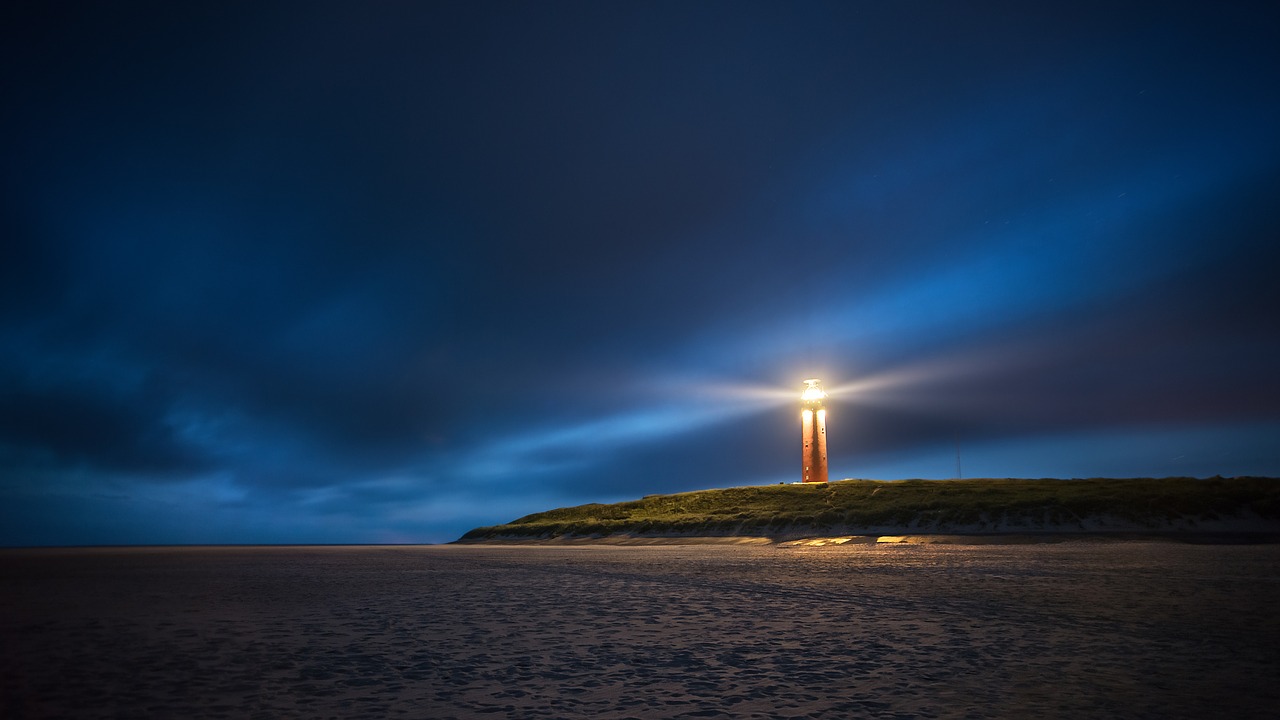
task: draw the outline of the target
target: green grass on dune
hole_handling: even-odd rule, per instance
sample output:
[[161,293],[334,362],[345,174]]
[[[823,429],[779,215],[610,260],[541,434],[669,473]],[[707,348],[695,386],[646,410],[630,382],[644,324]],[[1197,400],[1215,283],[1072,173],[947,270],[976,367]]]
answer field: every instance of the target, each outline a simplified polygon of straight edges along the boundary
[[934,528],[1003,522],[1028,526],[1075,524],[1089,516],[1103,516],[1158,529],[1177,518],[1212,520],[1244,513],[1280,520],[1280,479],[1241,477],[1237,478],[1050,479],[905,480],[901,481],[845,480],[823,485],[780,485],[743,487],[649,496],[639,500],[610,504],[590,504],[531,514],[507,524],[474,529],[461,538],[586,536],[619,533],[654,534],[767,534],[787,528],[868,527]]

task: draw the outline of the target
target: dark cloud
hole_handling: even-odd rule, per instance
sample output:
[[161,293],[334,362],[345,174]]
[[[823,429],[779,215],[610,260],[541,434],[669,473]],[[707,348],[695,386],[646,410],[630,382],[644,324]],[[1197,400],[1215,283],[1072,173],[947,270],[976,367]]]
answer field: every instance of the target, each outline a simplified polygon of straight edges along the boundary
[[76,383],[62,378],[56,387],[35,388],[10,381],[8,391],[3,393],[4,412],[0,416],[0,437],[4,437],[7,454],[12,453],[13,461],[39,463],[52,461],[72,467],[85,466],[91,471],[130,471],[153,476],[197,472],[207,466],[207,459],[183,445],[165,421],[165,403],[151,388],[112,392],[88,383]]

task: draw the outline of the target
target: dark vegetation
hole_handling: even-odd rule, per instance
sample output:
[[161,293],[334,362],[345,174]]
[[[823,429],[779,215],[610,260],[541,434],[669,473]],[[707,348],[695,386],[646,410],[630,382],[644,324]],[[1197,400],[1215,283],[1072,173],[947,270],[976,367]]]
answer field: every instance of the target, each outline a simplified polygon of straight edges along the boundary
[[610,504],[587,504],[528,515],[507,524],[473,529],[460,540],[473,541],[495,538],[551,538],[565,536],[599,536],[620,533],[643,535],[746,535],[777,536],[805,529],[819,535],[837,531],[856,535],[859,529],[945,532],[948,528],[1025,528],[1030,531],[1052,528],[1084,528],[1086,519],[1102,519],[1158,530],[1176,521],[1209,521],[1241,517],[1280,521],[1280,479],[1248,477],[1212,479],[1179,478],[1143,479],[1002,479],[874,481],[845,480],[823,485],[755,486],[649,496],[639,500]]

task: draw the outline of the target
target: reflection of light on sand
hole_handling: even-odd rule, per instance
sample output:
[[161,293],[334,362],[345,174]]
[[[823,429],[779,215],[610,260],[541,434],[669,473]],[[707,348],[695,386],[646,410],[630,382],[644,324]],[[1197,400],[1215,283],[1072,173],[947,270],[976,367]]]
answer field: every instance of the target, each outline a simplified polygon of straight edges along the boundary
[[795,547],[817,547],[837,545],[843,545],[853,541],[863,542],[866,538],[859,536],[845,536],[843,537],[834,537],[812,538],[787,542],[781,544],[782,546]]

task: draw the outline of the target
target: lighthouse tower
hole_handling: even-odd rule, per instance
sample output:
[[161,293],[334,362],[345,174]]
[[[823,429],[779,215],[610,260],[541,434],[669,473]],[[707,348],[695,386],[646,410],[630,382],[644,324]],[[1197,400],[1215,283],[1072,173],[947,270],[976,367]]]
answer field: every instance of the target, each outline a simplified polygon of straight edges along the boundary
[[825,427],[826,412],[822,402],[828,395],[820,388],[820,379],[808,379],[802,395],[802,415],[803,466],[802,483],[828,483],[827,447]]

